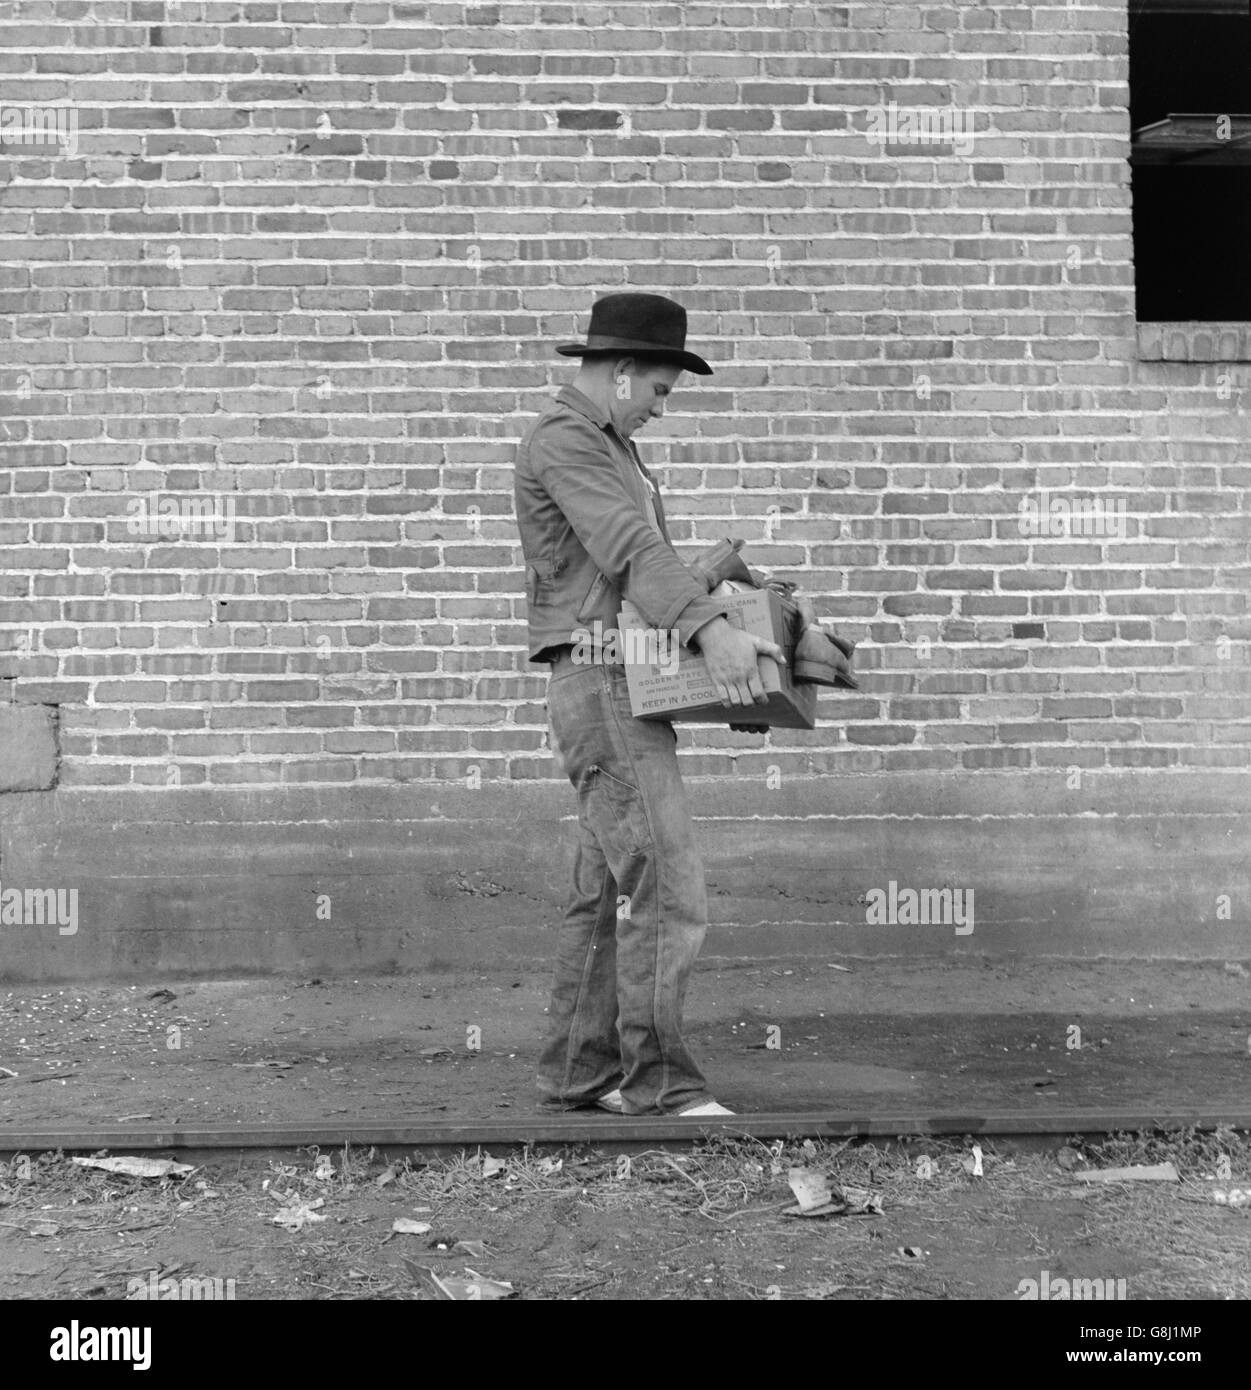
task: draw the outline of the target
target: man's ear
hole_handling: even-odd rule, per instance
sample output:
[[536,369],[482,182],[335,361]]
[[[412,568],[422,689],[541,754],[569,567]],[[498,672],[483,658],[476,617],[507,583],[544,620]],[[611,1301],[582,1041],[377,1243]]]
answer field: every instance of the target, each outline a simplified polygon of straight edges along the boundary
[[631,400],[635,359],[630,357],[617,359],[613,367],[613,389],[617,400]]

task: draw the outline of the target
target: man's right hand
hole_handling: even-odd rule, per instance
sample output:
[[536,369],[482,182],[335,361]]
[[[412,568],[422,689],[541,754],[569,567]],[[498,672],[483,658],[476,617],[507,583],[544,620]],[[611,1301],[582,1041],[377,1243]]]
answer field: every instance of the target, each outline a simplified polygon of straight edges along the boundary
[[757,660],[759,654],[768,655],[781,664],[786,665],[785,653],[777,644],[733,626],[721,615],[698,630],[694,639],[703,657],[722,704],[728,707],[768,703],[768,697],[761,682]]

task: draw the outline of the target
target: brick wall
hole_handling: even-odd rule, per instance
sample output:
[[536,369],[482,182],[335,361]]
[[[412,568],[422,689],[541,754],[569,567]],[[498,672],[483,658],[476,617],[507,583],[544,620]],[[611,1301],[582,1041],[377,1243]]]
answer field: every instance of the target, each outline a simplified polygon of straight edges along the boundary
[[[689,307],[692,345],[718,367],[707,384],[686,377],[664,422],[643,436],[681,544],[744,535],[751,559],[798,580],[859,645],[864,690],[822,700],[822,726],[760,743],[709,727],[684,734],[688,770],[702,774],[983,772],[987,770],[1245,768],[1248,762],[1248,365],[1138,361],[1133,311],[1125,5],[547,4],[265,3],[261,0],[14,0],[0,11],[0,104],[70,105],[78,122],[74,150],[0,149],[0,700],[55,707],[61,788],[543,779],[542,680],[527,664],[511,492],[512,441],[570,368],[550,347],[582,332],[593,296],[625,286],[673,294]],[[1124,505],[1120,535],[1023,535],[1020,506],[1050,494]],[[230,525],[175,537],[135,530],[138,502],[209,501]],[[872,138],[886,114],[926,109],[972,122],[945,142]]]

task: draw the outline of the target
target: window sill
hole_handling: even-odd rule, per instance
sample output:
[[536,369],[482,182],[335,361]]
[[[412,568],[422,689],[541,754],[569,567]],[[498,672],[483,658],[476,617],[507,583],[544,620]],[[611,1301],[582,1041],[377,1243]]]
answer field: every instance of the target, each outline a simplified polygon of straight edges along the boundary
[[1223,362],[1251,361],[1251,321],[1189,321],[1185,322],[1141,322],[1137,324],[1137,356],[1142,361]]

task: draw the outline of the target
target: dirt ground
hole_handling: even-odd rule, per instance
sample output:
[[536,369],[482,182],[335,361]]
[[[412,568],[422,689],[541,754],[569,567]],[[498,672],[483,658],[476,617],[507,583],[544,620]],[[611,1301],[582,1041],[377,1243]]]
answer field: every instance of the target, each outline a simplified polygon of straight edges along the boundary
[[[1251,1295],[1251,1207],[1218,1202],[1217,1192],[1251,1188],[1251,1146],[1233,1133],[1124,1136],[1042,1152],[981,1139],[983,1173],[972,1173],[971,1140],[833,1145],[721,1137],[681,1150],[613,1153],[605,1115],[606,1148],[519,1149],[436,1158],[414,1153],[222,1153],[173,1178],[135,1178],[83,1167],[62,1154],[24,1155],[0,1164],[0,1298],[123,1298],[144,1280],[220,1279],[236,1299],[436,1299],[452,1293],[489,1297],[500,1280],[522,1299],[1019,1299],[1024,1279],[1124,1279],[1126,1298],[1243,1299]],[[689,1036],[718,1096],[740,1112],[818,1109],[860,1115],[1041,1108],[1245,1108],[1251,1064],[1251,982],[1241,966],[1119,963],[926,964],[835,960],[788,965],[705,963],[691,995]],[[534,1113],[533,1060],[543,1025],[547,973],[511,971],[318,981],[150,981],[141,986],[11,988],[0,994],[0,1069],[1,1130],[39,1125],[505,1117]],[[876,1197],[882,1214],[787,1217],[792,1167],[818,1172],[855,1202]],[[1076,1169],[1173,1160],[1179,1182],[1088,1183]],[[393,1232],[401,1216],[430,1230]]]
[[[1056,1154],[999,1153],[986,1142],[978,1177],[968,1147],[931,1141],[910,1154],[902,1146],[763,1143],[749,1140],[708,1140],[685,1152],[609,1155],[589,1149],[388,1162],[364,1150],[283,1157],[227,1156],[173,1179],[132,1178],[86,1169],[54,1154],[38,1158],[23,1181],[20,1159],[0,1169],[0,1298],[122,1299],[158,1281],[221,1280],[219,1296],[240,1299],[442,1299],[452,1295],[491,1297],[493,1283],[520,1299],[885,1300],[1020,1299],[1027,1280],[1122,1279],[1125,1299],[1245,1299],[1251,1295],[1251,1211],[1215,1203],[1210,1178],[1224,1155],[1235,1173],[1251,1173],[1247,1144],[1220,1133],[1168,1141],[1121,1139],[1062,1157],[1083,1167],[1174,1160],[1182,1181],[1096,1185],[1060,1168]],[[877,1196],[884,1214],[793,1218],[789,1174],[796,1167],[821,1174],[857,1203]],[[395,1232],[399,1217],[416,1226]]]
[[[1251,1068],[1251,977],[1237,964],[1032,962],[959,965],[831,961],[704,965],[691,988],[686,1030],[715,1095],[736,1111],[965,1112],[992,1109],[1243,1107]],[[0,1127],[105,1124],[129,1118],[158,1125],[397,1118],[496,1119],[532,1111],[534,1059],[545,1023],[548,971],[506,971],[313,981],[154,981],[134,986],[61,986],[0,991],[0,1066],[18,1075],[0,1078]]]

